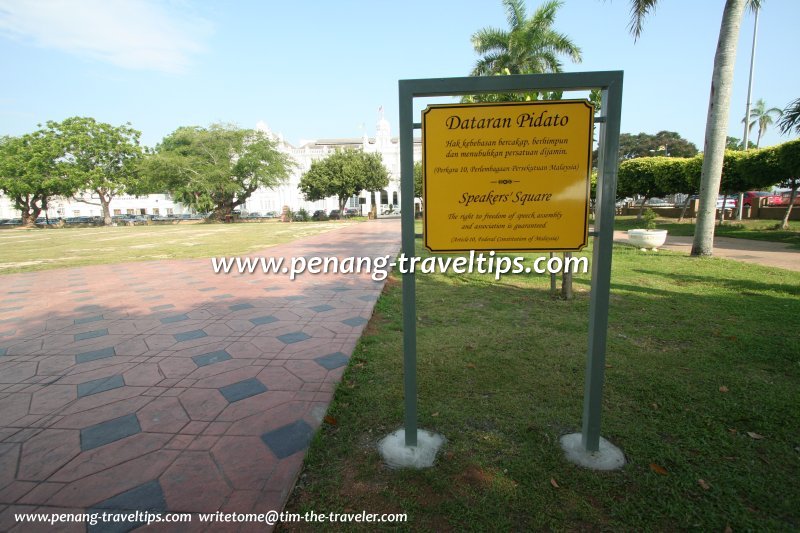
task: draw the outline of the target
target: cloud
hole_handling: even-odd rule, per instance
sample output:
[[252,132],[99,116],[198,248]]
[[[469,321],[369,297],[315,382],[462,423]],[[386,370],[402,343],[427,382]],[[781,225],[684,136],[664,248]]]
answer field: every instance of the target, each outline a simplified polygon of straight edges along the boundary
[[108,63],[127,69],[152,70],[173,73],[184,72],[190,64],[190,57],[204,50],[203,41],[211,32],[210,22],[189,12],[183,4],[169,4],[149,0],[0,0],[0,35],[24,42],[30,42],[41,47],[61,50],[78,56]]

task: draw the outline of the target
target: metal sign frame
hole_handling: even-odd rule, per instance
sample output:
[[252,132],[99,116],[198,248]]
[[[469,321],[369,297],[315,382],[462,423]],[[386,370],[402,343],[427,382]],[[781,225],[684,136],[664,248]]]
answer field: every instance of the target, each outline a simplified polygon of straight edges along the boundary
[[[594,231],[588,233],[594,238],[589,316],[589,327],[581,443],[586,452],[599,451],[602,394],[604,377],[615,206],[623,77],[623,71],[599,71],[593,72],[399,80],[400,153],[401,171],[402,252],[409,258],[415,255],[414,189],[413,180],[413,132],[422,125],[413,121],[413,102],[415,98],[467,95],[485,93],[520,92],[534,90],[563,91],[602,90],[601,116],[594,118],[599,125],[598,176]],[[416,321],[415,280],[413,272],[402,273],[404,378],[405,408],[405,446],[417,446]]]

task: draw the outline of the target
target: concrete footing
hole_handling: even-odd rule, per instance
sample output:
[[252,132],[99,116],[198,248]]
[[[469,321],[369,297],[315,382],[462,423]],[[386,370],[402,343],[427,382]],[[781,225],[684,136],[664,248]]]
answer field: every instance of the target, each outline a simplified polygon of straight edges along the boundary
[[600,470],[605,471],[620,468],[625,465],[625,460],[623,452],[604,438],[600,437],[599,442],[599,450],[595,452],[587,452],[582,445],[582,433],[573,433],[561,437],[560,442],[563,449],[568,460],[581,466],[595,470]]
[[378,449],[385,463],[391,468],[412,468],[419,469],[431,467],[434,463],[437,453],[446,440],[443,436],[420,429],[417,433],[417,446],[405,446],[405,429],[401,428],[385,437],[378,444]]

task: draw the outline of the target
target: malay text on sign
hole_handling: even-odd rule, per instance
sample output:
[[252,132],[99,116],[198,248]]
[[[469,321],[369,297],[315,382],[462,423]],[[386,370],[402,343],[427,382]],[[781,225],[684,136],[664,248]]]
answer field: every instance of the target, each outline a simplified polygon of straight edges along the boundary
[[423,157],[424,235],[426,248],[433,252],[450,252],[472,250],[519,251],[577,251],[586,246],[588,237],[588,216],[594,107],[586,100],[552,101],[474,104],[431,105],[422,113]]

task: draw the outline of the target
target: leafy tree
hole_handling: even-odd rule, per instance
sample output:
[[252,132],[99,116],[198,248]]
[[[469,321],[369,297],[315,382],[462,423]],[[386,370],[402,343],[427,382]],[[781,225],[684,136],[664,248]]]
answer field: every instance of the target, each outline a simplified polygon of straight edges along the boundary
[[689,141],[682,138],[677,132],[661,131],[654,135],[645,133],[633,134],[624,133],[620,135],[620,161],[638,157],[664,156],[679,157],[692,157],[698,153],[697,147]]
[[638,194],[643,195],[639,213],[637,218],[641,219],[645,203],[647,199],[652,197],[661,196],[669,192],[663,187],[663,183],[658,178],[658,165],[660,160],[666,158],[652,158],[637,158],[627,160],[620,164],[618,174],[618,194],[622,196],[632,196]]
[[[471,76],[553,73],[562,71],[561,56],[565,56],[577,63],[581,61],[581,51],[566,34],[560,33],[553,29],[557,11],[564,4],[558,0],[551,0],[544,3],[528,18],[523,0],[501,0],[506,11],[509,29],[484,28],[476,32],[471,38],[474,51],[481,56],[472,71]],[[545,99],[560,99],[561,93],[545,93],[530,92],[515,94],[488,94],[463,97],[462,101],[469,102],[522,101],[537,100],[541,96]]]
[[0,141],[0,190],[12,200],[16,208],[20,210],[23,225],[33,226],[42,211],[46,211],[51,198],[57,196],[69,196],[78,188],[66,175],[62,158],[62,144],[52,131],[40,130],[17,138],[3,137]]
[[181,127],[165,138],[148,157],[145,167],[151,180],[151,187],[159,186],[163,189],[170,190],[176,199],[200,212],[212,211],[215,217],[222,219],[232,214],[233,210],[244,203],[259,188],[272,188],[284,182],[295,164],[289,156],[279,151],[274,141],[261,131],[241,128],[232,125],[214,124],[208,128],[196,127]]
[[472,43],[476,52],[482,56],[475,65],[472,75],[478,76],[502,73],[506,69],[512,74],[523,74],[560,72],[562,67],[559,56],[566,55],[575,62],[581,62],[581,51],[566,35],[555,31],[552,27],[554,23],[557,10],[562,6],[562,1],[552,0],[544,3],[528,18],[523,0],[501,0],[507,12],[509,30],[490,28],[481,29],[472,36]]
[[[112,222],[109,204],[114,197],[129,191],[138,179],[138,165],[143,153],[139,143],[140,132],[126,125],[116,127],[106,123],[98,123],[95,119],[86,117],[71,117],[60,123],[51,121],[47,122],[47,128],[63,142],[65,170],[81,192],[76,193],[75,199],[88,204],[102,206],[104,223],[109,226]],[[91,197],[85,196],[89,190]]]
[[[753,8],[758,8],[761,0],[725,0],[717,47],[715,53],[705,135],[703,167],[700,192],[701,200],[691,254],[693,256],[710,256],[713,252],[713,242],[716,214],[716,200],[720,187],[724,154],[727,137],[727,127],[730,109],[730,96],[732,91],[734,66],[741,22],[746,3]],[[644,19],[658,5],[658,0],[631,0],[631,19],[629,28],[635,39],[641,35]]]
[[800,97],[786,106],[782,113],[778,126],[783,134],[788,134],[793,128],[796,134],[800,134]]
[[800,185],[800,139],[784,143],[775,148],[778,162],[785,177],[781,184],[783,187],[789,187],[791,191],[788,205],[781,224],[781,228],[785,230],[789,228],[789,220]]
[[[755,126],[758,126],[758,133],[757,137],[756,148],[759,148],[760,140],[767,130],[769,126],[773,124],[773,117],[780,118],[782,110],[775,107],[767,109],[766,104],[763,99],[759,99],[750,110],[750,116],[742,119],[743,124],[747,123],[748,131],[752,131]],[[747,150],[749,147],[745,147]]]
[[423,167],[421,161],[414,162],[413,172],[414,192],[415,198],[423,198]]
[[728,136],[726,142],[726,150],[744,150],[743,141],[737,137]]
[[345,203],[349,198],[359,195],[363,190],[374,191],[382,189],[389,184],[389,174],[382,161],[380,153],[365,153],[359,150],[338,150],[324,159],[312,162],[311,167],[300,179],[299,188],[307,200],[312,201],[320,200],[332,196],[337,196],[340,213],[344,211]]

